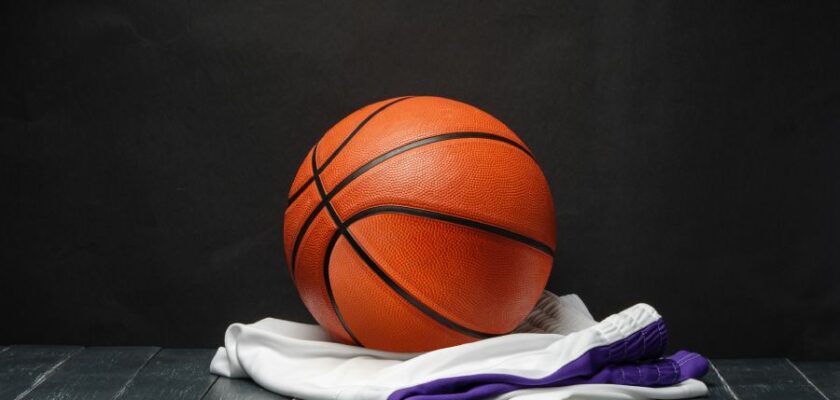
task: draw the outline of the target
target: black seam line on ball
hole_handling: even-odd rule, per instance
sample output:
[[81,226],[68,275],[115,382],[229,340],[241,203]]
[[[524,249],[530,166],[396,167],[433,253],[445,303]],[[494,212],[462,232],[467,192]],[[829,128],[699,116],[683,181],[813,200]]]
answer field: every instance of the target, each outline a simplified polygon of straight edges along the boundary
[[332,306],[341,324],[356,345],[363,346],[363,345],[356,336],[352,333],[338,308],[338,306],[333,293],[330,280],[329,269],[331,254],[338,240],[341,236],[341,229],[338,229],[333,235],[326,249],[323,266],[323,273],[325,284],[325,288]]
[[379,164],[387,160],[405,152],[416,148],[443,141],[459,139],[482,139],[498,141],[509,144],[522,151],[533,159],[532,155],[528,149],[513,140],[493,134],[482,132],[452,132],[429,137],[411,142],[393,149],[375,158],[362,166],[349,175],[335,186],[327,196],[326,200],[331,200],[334,195],[355,179],[367,171]]
[[[415,96],[405,96],[392,101],[382,106],[370,114],[355,127],[354,129],[339,145],[330,155],[321,166],[317,168],[317,173],[321,173],[333,160],[338,154],[359,131],[375,116],[389,107],[395,104],[413,97]],[[313,175],[303,183],[297,191],[289,197],[288,204],[293,203],[306,189],[313,182],[314,175]],[[313,154],[315,154],[315,150],[313,147]]]
[[[314,181],[327,210],[332,218],[338,229],[338,234],[343,235],[345,239],[368,267],[385,283],[397,294],[413,306],[439,323],[462,334],[473,337],[480,338],[487,338],[497,335],[473,330],[458,324],[448,319],[421,302],[409,293],[384,272],[378,264],[373,260],[359,243],[355,239],[330,203],[322,183],[318,175],[316,173]],[[342,317],[336,305],[334,305],[336,313],[341,321]],[[315,165],[315,161],[313,156],[313,168]],[[349,329],[345,324],[345,328],[350,333]],[[328,265],[325,271],[328,275]]]
[[291,260],[291,274],[294,280],[296,265],[296,257],[298,253],[300,245],[301,245],[303,238],[309,227],[320,212],[324,207],[324,203],[320,202],[315,208],[306,219],[298,232],[293,248]]
[[554,253],[551,247],[535,239],[497,226],[487,224],[477,221],[456,216],[418,208],[390,205],[369,208],[357,213],[346,220],[344,223],[348,226],[361,219],[374,215],[382,213],[392,213],[412,215],[444,221],[488,232],[514,240],[529,246],[548,255],[553,257]]
[[[293,248],[291,260],[292,263],[291,268],[293,277],[296,266],[296,257],[303,238],[309,227],[326,202],[330,201],[337,193],[355,179],[367,171],[379,164],[389,159],[407,151],[430,144],[442,141],[460,139],[468,139],[473,138],[499,141],[511,145],[527,154],[530,158],[534,159],[528,149],[516,142],[507,138],[493,134],[482,132],[451,132],[425,138],[414,141],[398,147],[368,162],[356,170],[340,182],[324,198],[322,195],[322,201],[310,214],[305,221],[298,233]],[[313,149],[313,159],[315,156],[315,149]]]
[[[298,191],[290,197],[288,201],[289,205],[297,199],[307,188],[313,181],[316,174],[321,174],[337,155],[346,145],[360,130],[364,126],[376,115],[390,106],[404,100],[411,98],[413,96],[406,96],[395,100],[384,105],[371,113],[362,121],[353,130],[331,154],[321,166],[317,168],[317,142],[312,149],[312,161],[315,165],[313,171],[313,175],[308,179],[304,183]],[[317,206],[307,218],[299,230],[293,247],[292,258],[292,265],[291,267],[293,280],[296,261],[296,256],[304,234],[307,232],[308,228],[324,206],[323,202]]]
[[315,154],[313,150],[312,163],[313,177],[320,196],[322,199],[322,204],[324,204],[331,216],[336,226],[337,230],[327,247],[323,267],[325,287],[334,311],[341,324],[356,345],[362,346],[350,329],[339,309],[333,293],[329,279],[329,257],[337,241],[340,234],[346,234],[346,229],[335,211],[329,202],[325,199],[325,192],[317,170],[317,166]]

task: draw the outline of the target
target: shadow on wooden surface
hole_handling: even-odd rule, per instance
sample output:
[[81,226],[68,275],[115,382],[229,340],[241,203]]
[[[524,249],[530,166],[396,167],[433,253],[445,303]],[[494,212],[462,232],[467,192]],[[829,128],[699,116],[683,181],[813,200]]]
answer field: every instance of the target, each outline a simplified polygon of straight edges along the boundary
[[125,391],[118,398],[122,400],[161,399],[200,399],[216,381],[217,377],[209,373],[208,367],[215,351],[205,349],[163,349],[126,385]]
[[263,389],[250,380],[236,379],[231,379],[220,377],[213,386],[204,398],[208,400],[267,400],[290,399],[289,397],[281,396]]

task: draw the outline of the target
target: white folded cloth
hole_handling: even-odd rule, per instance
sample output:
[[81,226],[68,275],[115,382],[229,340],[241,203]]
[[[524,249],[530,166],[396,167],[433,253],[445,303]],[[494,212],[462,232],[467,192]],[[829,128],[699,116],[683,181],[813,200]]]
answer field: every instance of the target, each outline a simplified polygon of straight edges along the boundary
[[558,296],[546,291],[535,308],[514,333],[424,353],[396,353],[375,350],[333,342],[320,326],[269,318],[250,324],[234,323],[227,329],[224,347],[220,347],[210,366],[211,373],[234,378],[249,377],[268,390],[288,396],[309,400],[364,400],[368,399],[467,400],[488,398],[525,400],[562,399],[679,399],[706,395],[706,385],[698,380],[708,369],[708,362],[697,353],[683,352],[661,359],[668,338],[663,320],[653,307],[640,303],[597,322],[577,295]]

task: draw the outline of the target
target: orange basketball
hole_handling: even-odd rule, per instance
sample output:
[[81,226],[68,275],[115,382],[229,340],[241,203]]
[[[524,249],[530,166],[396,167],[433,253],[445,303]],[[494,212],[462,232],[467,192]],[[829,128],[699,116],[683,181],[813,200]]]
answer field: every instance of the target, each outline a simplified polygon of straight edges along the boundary
[[511,332],[531,310],[541,294],[551,270],[555,243],[555,213],[548,184],[527,146],[503,122],[472,106],[446,98],[422,96],[390,99],[363,107],[334,125],[309,152],[293,180],[284,225],[285,252],[289,269],[303,302],[321,326],[339,341],[382,350],[411,352],[432,350]]

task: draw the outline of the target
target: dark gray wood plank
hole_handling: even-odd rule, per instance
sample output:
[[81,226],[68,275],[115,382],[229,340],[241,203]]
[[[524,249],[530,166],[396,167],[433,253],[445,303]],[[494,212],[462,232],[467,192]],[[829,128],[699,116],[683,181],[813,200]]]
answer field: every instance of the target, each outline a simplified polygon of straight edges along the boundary
[[826,400],[786,359],[731,359],[729,360],[715,360],[714,364],[720,374],[739,400],[757,399],[768,400]]
[[0,352],[0,399],[12,399],[40,384],[50,376],[54,371],[75,354],[83,349],[79,346],[11,346]]
[[719,372],[713,362],[710,359],[710,367],[708,373],[701,380],[707,385],[709,392],[707,396],[702,398],[721,400],[737,400],[728,384],[723,380]]
[[231,379],[220,377],[218,379],[204,398],[206,400],[277,400],[290,399],[289,397],[281,396],[268,391],[260,387],[250,380],[246,379]]
[[796,361],[792,363],[807,377],[807,379],[814,385],[828,398],[832,400],[840,400],[840,361],[806,362]]
[[158,347],[91,347],[85,349],[66,361],[47,379],[24,397],[25,399],[64,400],[82,399],[89,400],[106,399],[110,400],[115,398],[158,351]]
[[163,349],[148,362],[117,398],[121,400],[154,399],[200,399],[216,381],[217,377],[209,372],[210,361],[215,353],[214,349]]

